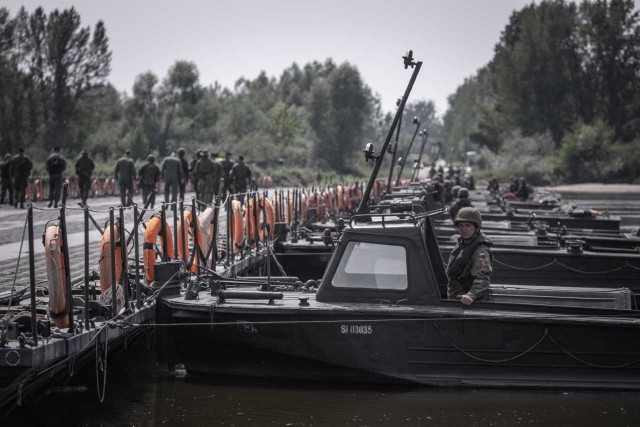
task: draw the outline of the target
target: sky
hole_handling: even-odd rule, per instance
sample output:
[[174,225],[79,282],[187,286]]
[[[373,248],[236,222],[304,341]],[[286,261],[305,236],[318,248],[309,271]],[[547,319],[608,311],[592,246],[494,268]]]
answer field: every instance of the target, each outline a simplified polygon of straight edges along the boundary
[[423,62],[420,74],[414,86],[410,100],[434,100],[439,116],[446,112],[448,95],[492,58],[494,47],[512,12],[532,2],[528,0],[320,0],[125,0],[27,1],[1,0],[0,6],[8,7],[13,17],[22,5],[30,12],[42,4],[46,12],[74,6],[81,16],[83,26],[94,26],[98,20],[104,20],[112,51],[112,70],[108,80],[119,90],[131,94],[135,76],[149,70],[162,79],[175,60],[187,60],[196,63],[200,74],[200,83],[206,86],[216,82],[230,89],[241,76],[251,80],[264,70],[268,76],[277,78],[294,62],[302,65],[315,60],[322,62],[330,57],[338,64],[346,61],[358,68],[366,84],[381,97],[384,111],[395,111],[395,101],[403,94],[412,72],[403,68],[401,56],[411,48],[416,59]]

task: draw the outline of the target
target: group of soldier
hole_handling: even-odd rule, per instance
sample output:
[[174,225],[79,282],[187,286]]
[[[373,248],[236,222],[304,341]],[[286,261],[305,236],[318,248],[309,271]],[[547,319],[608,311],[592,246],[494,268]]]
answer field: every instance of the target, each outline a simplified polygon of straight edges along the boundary
[[[128,149],[116,163],[114,172],[119,191],[122,206],[133,205],[134,183],[138,183],[142,192],[143,202],[151,207],[155,205],[155,194],[162,178],[164,182],[164,202],[174,202],[179,198],[183,201],[187,183],[191,180],[198,202],[205,204],[212,203],[215,195],[225,197],[229,194],[239,194],[241,201],[251,182],[251,171],[244,161],[243,156],[239,156],[237,164],[232,161],[230,152],[225,153],[224,159],[220,159],[217,153],[209,153],[203,150],[199,151],[190,164],[185,157],[186,152],[183,148],[172,152],[157,166],[153,155],[148,155],[145,163],[138,171]],[[34,164],[24,153],[24,149],[20,148],[14,157],[7,153],[0,163],[0,204],[4,204],[8,192],[8,203],[16,207],[24,208],[25,197],[30,175]],[[60,199],[66,162],[58,147],[54,147],[44,164],[49,177],[49,207],[57,207]],[[86,204],[90,193],[95,162],[84,150],[76,162],[75,167],[82,204]]]
[[0,163],[1,189],[0,204],[5,204],[5,197],[8,192],[8,204],[23,209],[24,205],[25,195],[28,184],[28,179],[34,164],[24,153],[24,148],[18,148],[18,154],[12,156],[8,152]]

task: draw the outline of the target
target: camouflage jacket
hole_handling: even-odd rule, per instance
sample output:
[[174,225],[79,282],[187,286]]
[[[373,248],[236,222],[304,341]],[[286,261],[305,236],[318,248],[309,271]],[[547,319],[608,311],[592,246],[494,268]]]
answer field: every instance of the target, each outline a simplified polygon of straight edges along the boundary
[[447,267],[447,274],[449,279],[448,286],[448,296],[450,298],[470,292],[474,300],[480,296],[484,296],[489,288],[493,257],[490,247],[492,243],[482,232],[478,232],[471,241],[467,243],[461,238],[458,239],[458,243],[449,256]]

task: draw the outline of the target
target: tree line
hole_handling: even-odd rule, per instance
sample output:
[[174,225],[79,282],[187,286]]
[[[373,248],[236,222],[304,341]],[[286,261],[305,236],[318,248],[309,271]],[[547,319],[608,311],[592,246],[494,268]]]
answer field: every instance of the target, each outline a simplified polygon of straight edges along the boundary
[[639,14],[631,0],[601,0],[577,3],[558,0],[548,0],[526,6],[512,14],[496,46],[493,59],[465,82],[449,98],[449,109],[443,119],[447,145],[454,153],[474,148],[481,150],[480,165],[505,180],[510,175],[523,175],[537,183],[564,181],[634,181],[640,176],[640,48]]
[[[162,157],[182,146],[192,154],[201,149],[242,154],[259,169],[281,168],[285,174],[321,171],[362,176],[368,172],[360,159],[362,148],[368,141],[380,145],[392,117],[381,109],[380,96],[365,84],[357,68],[349,63],[335,64],[332,59],[288,66],[277,78],[262,72],[255,79],[239,78],[232,88],[201,84],[197,66],[189,60],[177,60],[163,77],[146,71],[136,77],[130,94],[118,92],[108,81],[112,58],[105,23],[99,22],[92,28],[83,26],[75,8],[45,12],[41,7],[29,12],[22,8],[13,17],[7,8],[0,8],[0,152],[5,153],[24,147],[37,164],[56,145],[70,158],[86,148],[101,166],[113,161],[127,148],[138,161],[150,153]],[[592,1],[578,4],[557,0],[545,0],[513,12],[496,45],[493,59],[460,85],[449,98],[449,108],[441,121],[432,101],[418,99],[405,106],[399,152],[403,154],[413,133],[412,118],[417,115],[429,133],[429,142],[443,142],[443,155],[447,161],[461,160],[467,150],[479,151],[478,167],[501,179],[524,175],[533,183],[597,180],[631,181],[640,175],[640,34],[638,11],[631,0]],[[415,143],[412,152],[417,155],[420,143]]]

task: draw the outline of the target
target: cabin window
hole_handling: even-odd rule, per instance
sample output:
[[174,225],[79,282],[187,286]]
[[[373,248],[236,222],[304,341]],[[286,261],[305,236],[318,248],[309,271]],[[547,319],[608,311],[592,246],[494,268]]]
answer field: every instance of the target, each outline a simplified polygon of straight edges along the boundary
[[406,249],[402,246],[352,241],[348,243],[332,281],[332,286],[340,288],[361,288],[374,289],[405,290],[408,286]]

